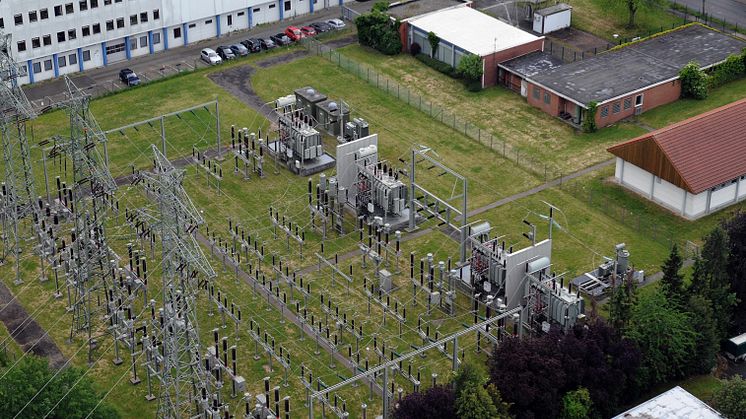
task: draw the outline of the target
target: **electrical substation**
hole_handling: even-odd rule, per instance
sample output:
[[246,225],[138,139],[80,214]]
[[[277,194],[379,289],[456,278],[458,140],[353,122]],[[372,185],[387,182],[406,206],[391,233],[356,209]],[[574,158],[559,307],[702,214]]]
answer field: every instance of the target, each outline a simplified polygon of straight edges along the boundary
[[[555,273],[553,229],[559,228],[551,206],[538,225],[524,219],[525,238],[498,234],[489,222],[469,216],[470,179],[428,144],[410,143],[402,156],[384,154],[389,136],[361,109],[306,85],[269,103],[267,116],[221,122],[224,101],[210,100],[102,130],[91,109],[89,96],[66,77],[67,98],[53,106],[67,114],[64,131],[33,141],[26,133],[36,115],[16,82],[21,69],[7,53],[0,53],[4,179],[2,186],[2,262],[13,266],[15,293],[37,281],[50,293],[45,310],[54,311],[55,321],[67,323],[63,351],[76,363],[84,353],[86,367],[98,366],[112,376],[111,398],[128,385],[158,418],[222,418],[389,417],[391,407],[407,393],[447,382],[466,358],[492,352],[503,340],[547,333],[552,327],[567,331],[586,320],[582,294],[601,295],[621,275],[643,276],[632,268],[624,244],[597,269],[571,281],[567,273]],[[31,257],[35,268],[23,267]],[[546,219],[548,234],[542,237]]]

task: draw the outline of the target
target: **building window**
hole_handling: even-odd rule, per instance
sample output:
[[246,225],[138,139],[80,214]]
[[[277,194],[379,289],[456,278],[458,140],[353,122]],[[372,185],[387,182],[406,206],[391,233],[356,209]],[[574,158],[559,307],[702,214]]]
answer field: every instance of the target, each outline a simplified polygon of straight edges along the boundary
[[130,49],[133,50],[137,49],[138,48],[138,44],[137,39],[136,37],[132,37],[130,41]]
[[3,29],[5,27],[4,24],[4,18],[0,17],[0,29]]
[[52,70],[53,64],[51,59],[48,59],[44,61],[44,69],[45,71],[49,71]]
[[260,12],[261,8],[255,8],[251,11],[253,11],[253,13],[257,13]]
[[14,17],[14,21],[16,26],[22,25],[23,23],[23,18],[22,14],[16,14]]
[[641,106],[643,103],[643,94],[640,94],[635,97],[635,106]]
[[92,30],[93,34],[98,34],[101,32],[101,28],[100,24],[97,23],[92,25]]
[[40,39],[39,37],[35,37],[33,38],[32,39],[32,48],[38,48],[41,46]]
[[109,31],[114,30],[114,24],[113,20],[109,20],[107,21],[106,22],[106,30]]
[[624,109],[626,110],[630,108],[631,106],[631,98],[625,98],[624,101]]
[[154,33],[153,34],[153,45],[155,45],[160,44],[161,40],[161,34],[158,32]]
[[154,20],[158,20],[160,18],[160,14],[159,9],[155,9],[154,11],[153,9],[153,18]]
[[41,64],[40,62],[37,62],[33,63],[33,70],[34,74],[36,74],[41,73],[42,69],[41,68]]
[[69,40],[73,40],[77,38],[76,29],[69,29],[67,32],[68,38]]
[[544,103],[546,104],[550,104],[551,102],[551,96],[549,92],[544,92]]
[[86,62],[91,60],[91,57],[90,50],[84,50],[82,56],[83,54],[83,62]]
[[291,9],[291,1],[285,1],[284,4],[284,11],[290,11]]
[[537,100],[539,100],[541,96],[541,89],[537,87],[534,86],[533,91],[533,98]]
[[65,5],[65,12],[66,14],[70,14],[74,13],[74,10],[73,3],[69,3]]
[[148,21],[148,16],[147,12],[141,12],[140,15],[140,19],[141,23],[149,22]]
[[98,0],[90,0],[90,5],[91,9],[99,7],[98,6]]
[[612,106],[612,112],[615,114],[620,112],[621,110],[621,106],[620,102],[614,102]]
[[124,18],[122,17],[118,18],[117,18],[116,22],[116,26],[119,30],[119,28],[124,28],[125,24],[124,23]]
[[84,11],[88,9],[88,5],[87,0],[83,0],[79,1],[79,7],[80,11]]
[[49,16],[48,9],[46,8],[40,10],[40,19],[44,20],[49,18]]
[[148,37],[146,36],[141,36],[140,39],[140,43],[141,47],[145,47],[148,46]]
[[196,28],[196,24],[192,23],[193,24],[189,24],[188,27],[189,28],[191,29]]
[[232,26],[233,20],[233,16],[231,15],[227,15],[227,24],[228,26]]
[[85,26],[81,28],[82,34],[82,36],[87,37],[85,36],[90,36],[90,26]]
[[58,5],[54,6],[54,14],[56,17],[61,16],[63,15],[62,6],[63,5]]
[[601,117],[604,118],[608,117],[608,115],[609,111],[608,106],[605,106],[601,108]]
[[70,54],[68,57],[68,61],[70,65],[74,65],[77,64],[77,55],[75,54]]
[[51,40],[51,35],[49,34],[42,36],[43,44],[44,46],[48,46],[51,45],[52,41]]
[[104,0],[104,5],[110,5],[112,4],[112,0]]
[[205,25],[210,25],[214,22],[212,21],[214,20],[210,19],[205,21]]
[[239,17],[241,17],[245,15],[245,12],[238,12],[237,15]]
[[130,16],[130,25],[137,25],[138,23],[138,16],[135,14]]
[[276,4],[272,3],[274,4],[271,4],[267,7],[270,9],[272,9],[276,7]]
[[26,51],[26,44],[25,40],[23,41],[18,41],[17,44],[17,48],[18,52],[21,52]]
[[29,13],[28,11],[29,18],[29,22],[35,22],[38,20],[38,16],[37,11],[30,11]]
[[173,37],[177,39],[181,37],[181,28],[174,28],[173,31]]
[[106,54],[108,55],[117,53],[121,52],[125,50],[125,44],[124,42],[116,44],[106,46]]
[[65,32],[63,31],[57,33],[57,42],[65,42],[66,38]]
[[58,57],[58,67],[61,68],[66,67],[67,63],[67,57],[63,55]]

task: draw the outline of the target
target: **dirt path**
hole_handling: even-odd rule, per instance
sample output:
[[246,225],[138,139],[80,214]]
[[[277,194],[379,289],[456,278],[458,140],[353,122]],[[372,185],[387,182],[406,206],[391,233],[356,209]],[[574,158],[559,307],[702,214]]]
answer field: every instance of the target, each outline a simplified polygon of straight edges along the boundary
[[29,352],[37,356],[48,358],[50,365],[54,368],[60,368],[66,363],[66,359],[56,344],[44,329],[32,318],[7,287],[4,283],[0,282],[0,319],[8,330],[11,336],[17,343],[21,347],[24,352]]

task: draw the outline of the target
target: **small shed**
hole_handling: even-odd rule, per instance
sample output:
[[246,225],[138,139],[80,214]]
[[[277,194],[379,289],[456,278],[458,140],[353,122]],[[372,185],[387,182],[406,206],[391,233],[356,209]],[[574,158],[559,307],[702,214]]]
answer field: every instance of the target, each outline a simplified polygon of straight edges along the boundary
[[349,122],[350,114],[350,108],[342,101],[326,100],[316,104],[318,127],[322,127],[329,135],[338,136],[343,134],[345,124]]
[[533,31],[542,34],[550,33],[571,26],[571,17],[572,7],[565,3],[560,3],[550,7],[538,10],[534,14]]
[[296,109],[303,110],[305,113],[314,117],[314,119],[318,119],[317,115],[316,104],[317,104],[327,99],[327,96],[319,92],[310,86],[306,86],[295,90]]

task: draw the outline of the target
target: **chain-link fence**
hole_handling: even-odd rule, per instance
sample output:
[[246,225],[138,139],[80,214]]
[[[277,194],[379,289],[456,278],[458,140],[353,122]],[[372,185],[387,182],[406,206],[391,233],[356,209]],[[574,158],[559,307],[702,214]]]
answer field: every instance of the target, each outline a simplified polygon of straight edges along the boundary
[[356,61],[342,54],[338,51],[311,38],[305,38],[302,42],[310,53],[323,57],[345,70],[426,114],[436,120],[488,147],[503,157],[515,163],[530,172],[547,181],[561,177],[562,173],[550,165],[512,146],[502,139],[481,127],[463,119],[439,105],[429,100],[406,86],[379,72],[370,66]]

